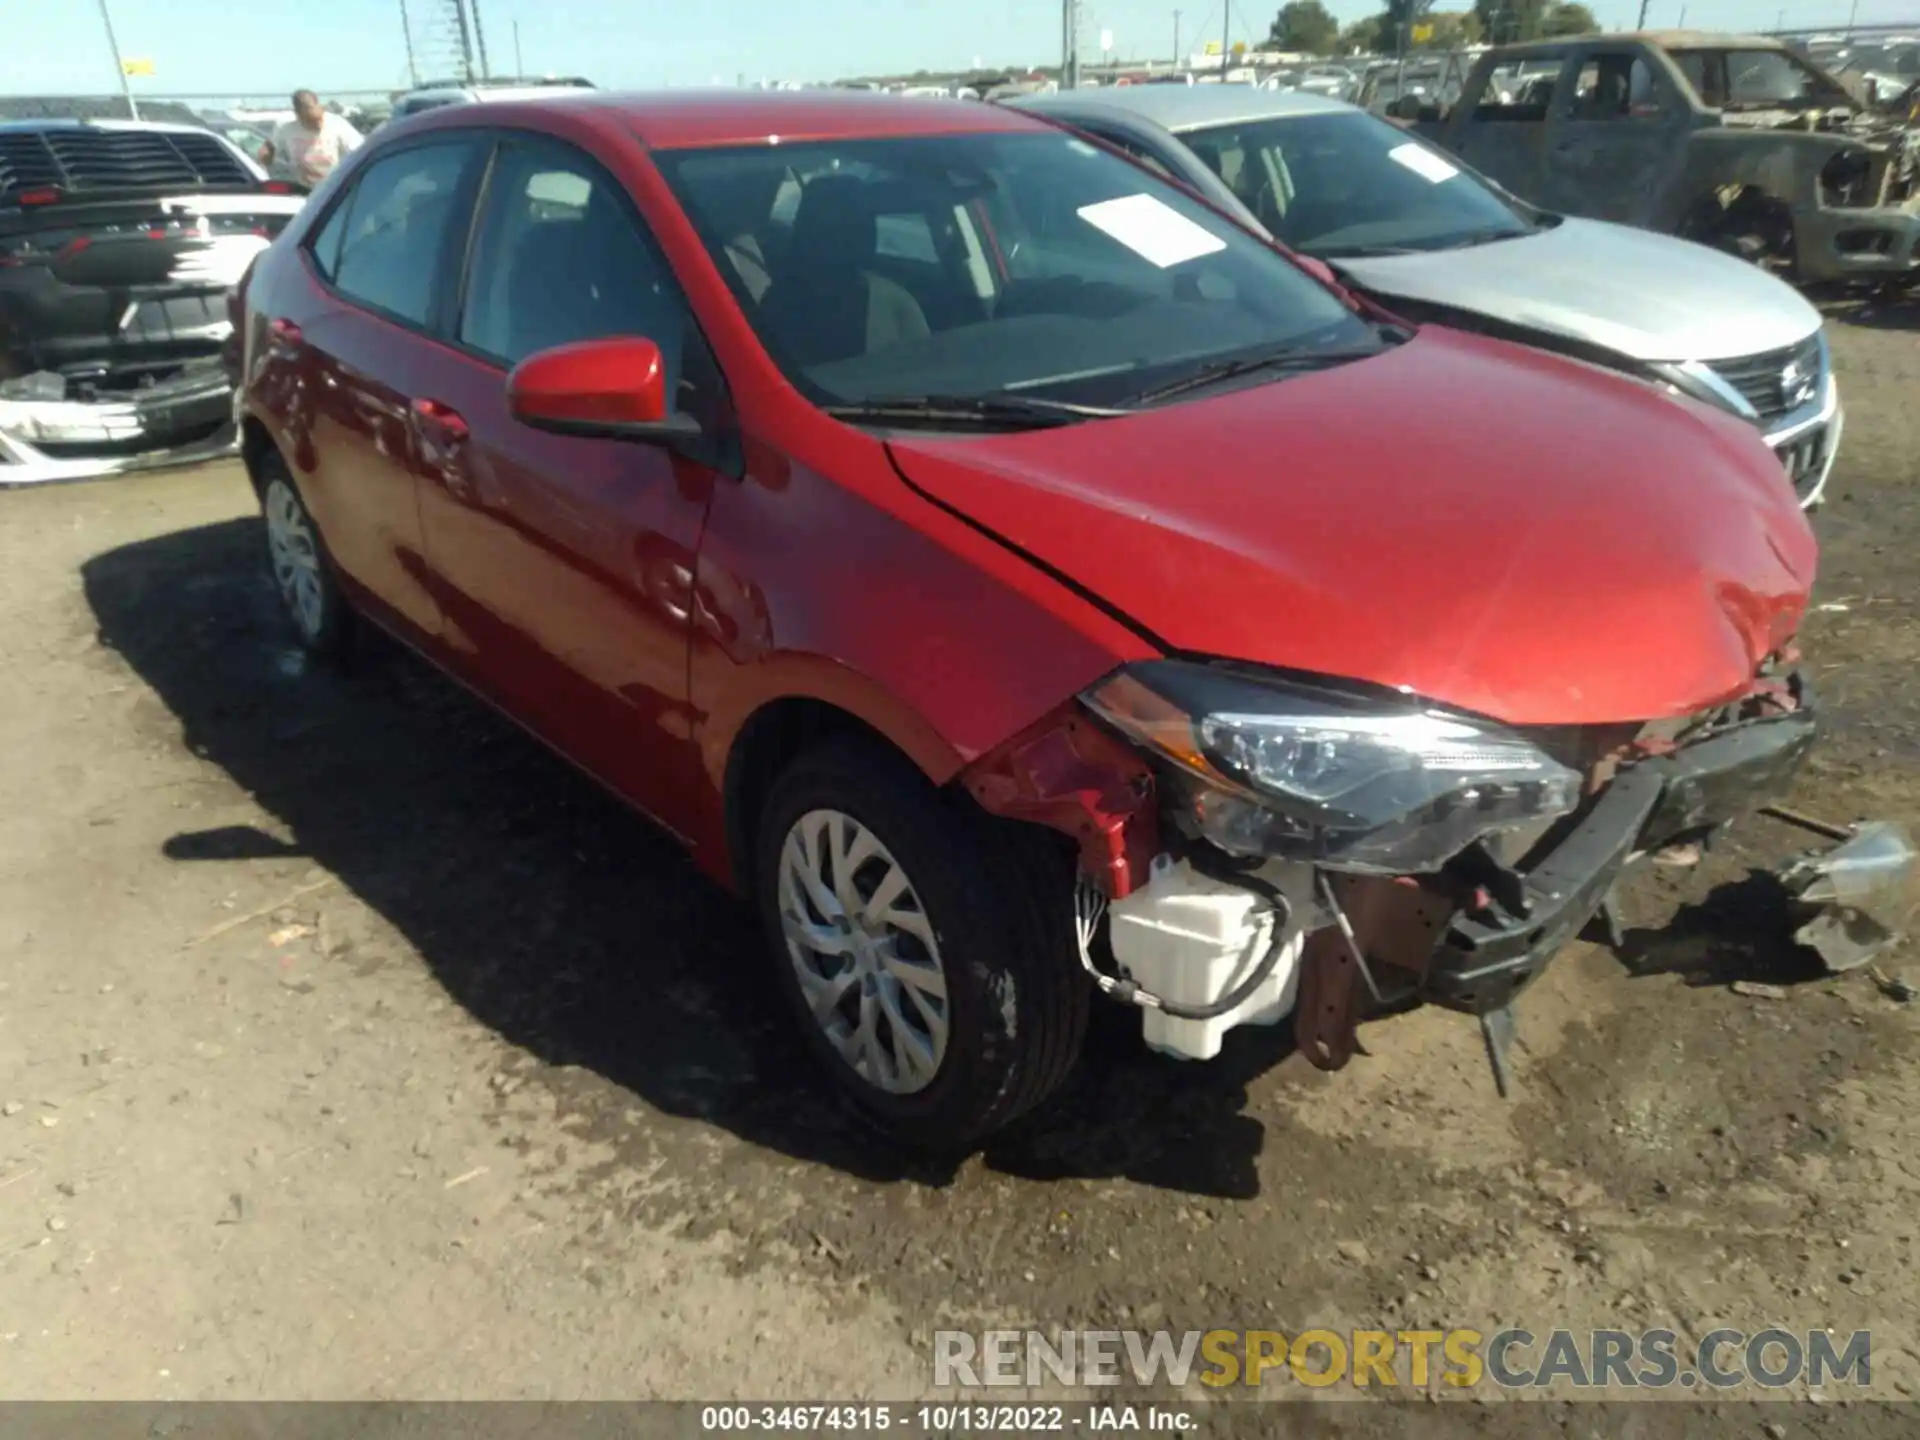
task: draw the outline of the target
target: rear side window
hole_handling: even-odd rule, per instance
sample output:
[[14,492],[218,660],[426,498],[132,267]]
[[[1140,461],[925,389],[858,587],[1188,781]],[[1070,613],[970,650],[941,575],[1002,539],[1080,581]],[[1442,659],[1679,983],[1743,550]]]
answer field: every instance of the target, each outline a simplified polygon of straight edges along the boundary
[[377,159],[367,166],[324,223],[311,245],[315,263],[339,291],[352,300],[415,325],[427,325],[450,227],[465,216],[455,217],[458,188],[471,148],[464,141],[411,147]]

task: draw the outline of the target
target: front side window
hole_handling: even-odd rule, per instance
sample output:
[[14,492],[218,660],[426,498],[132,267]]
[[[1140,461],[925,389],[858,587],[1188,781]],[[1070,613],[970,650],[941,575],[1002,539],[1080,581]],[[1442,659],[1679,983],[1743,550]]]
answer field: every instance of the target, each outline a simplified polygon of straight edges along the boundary
[[488,179],[462,299],[457,336],[461,343],[509,367],[539,351],[582,340],[625,336],[650,339],[660,348],[669,396],[677,408],[697,413],[716,388],[709,361],[677,283],[622,192],[590,159],[559,144],[513,141],[501,144]]
[[348,298],[413,324],[427,324],[450,225],[465,223],[465,214],[455,215],[456,191],[472,148],[463,141],[410,147],[374,160],[356,177],[352,189],[330,215],[314,243],[315,258],[336,288]]
[[580,340],[626,335],[654,339],[672,368],[687,315],[678,288],[631,215],[625,200],[585,161],[544,145],[509,143],[501,146],[488,182],[462,306],[459,333],[461,342],[510,366],[536,352]]
[[1531,233],[1534,221],[1471,174],[1398,128],[1362,113],[1339,113],[1276,118],[1183,135],[1195,155],[1221,178],[1273,234],[1293,249],[1324,258],[1347,258],[1366,254],[1441,249]]
[[[1226,355],[1291,345],[1306,349],[1378,347],[1376,333],[1333,294],[1231,222],[1123,160],[1067,134],[972,134],[660,152],[656,159],[769,353],[799,388],[820,403],[864,403],[892,396],[984,396],[1003,392],[1090,404],[1114,404]],[[757,293],[732,257],[748,246],[765,259],[767,283]]]

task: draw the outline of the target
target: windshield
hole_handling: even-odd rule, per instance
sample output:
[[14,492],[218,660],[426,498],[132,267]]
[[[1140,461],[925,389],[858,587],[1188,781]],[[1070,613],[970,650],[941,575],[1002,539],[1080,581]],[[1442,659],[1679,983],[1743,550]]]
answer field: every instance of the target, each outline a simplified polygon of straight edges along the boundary
[[1833,104],[1846,103],[1846,94],[1800,58],[1785,51],[1766,50],[1732,51],[1725,54],[1727,81],[1726,109],[1804,104],[1810,102]]
[[1839,69],[1841,73],[1869,72],[1906,77],[1920,76],[1920,47],[1909,47],[1901,50],[1871,49],[1854,51]]
[[816,404],[847,404],[910,396],[977,397],[1007,394],[1096,405],[1123,402],[1227,357],[1291,348],[1345,352],[1379,347],[1376,331],[1333,294],[1251,235],[1139,168],[1069,135],[980,133],[660,152],[655,157],[769,354]]
[[1434,250],[1531,233],[1534,221],[1493,190],[1399,128],[1358,112],[1268,119],[1182,134],[1181,138],[1277,238],[1302,253],[1336,259],[1378,249]]

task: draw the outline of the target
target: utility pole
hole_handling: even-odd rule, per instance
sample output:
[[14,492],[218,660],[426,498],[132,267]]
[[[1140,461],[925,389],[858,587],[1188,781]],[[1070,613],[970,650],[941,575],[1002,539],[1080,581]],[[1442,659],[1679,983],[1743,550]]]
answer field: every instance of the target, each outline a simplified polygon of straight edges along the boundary
[[1650,0],[1641,0],[1638,19],[1635,29],[1645,31]]
[[1060,89],[1066,91],[1077,89],[1079,81],[1078,32],[1079,27],[1078,0],[1063,0],[1063,44]]
[[139,120],[138,112],[127,71],[117,44],[106,0],[98,0],[99,9],[126,103],[130,120]]
[[454,0],[453,10],[460,47],[462,70],[461,79],[469,83],[474,77],[474,61],[472,40],[465,0]]
[[409,79],[410,85],[417,88],[419,84],[419,74],[416,61],[406,0],[400,0],[400,8]]
[[515,74],[517,78],[524,78],[527,73],[522,59],[519,22],[516,17],[512,22],[512,29],[515,59]]
[[1182,10],[1176,9],[1172,12],[1173,20],[1173,50],[1172,55],[1174,68],[1178,70],[1180,59],[1180,25],[1182,14]]
[[1859,0],[1852,0],[1852,4],[1850,8],[1848,26],[1848,34],[1850,38],[1857,22],[1857,14],[1859,6]]
[[1221,78],[1224,82],[1231,61],[1230,38],[1230,0],[1223,0]]
[[481,78],[489,78],[491,73],[489,64],[481,19],[479,0],[466,0],[472,11],[472,21],[479,57]]

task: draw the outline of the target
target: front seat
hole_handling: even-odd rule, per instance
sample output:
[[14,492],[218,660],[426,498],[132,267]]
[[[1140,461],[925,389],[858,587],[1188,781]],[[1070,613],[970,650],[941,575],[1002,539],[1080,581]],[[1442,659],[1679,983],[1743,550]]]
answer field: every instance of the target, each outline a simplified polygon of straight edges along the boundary
[[803,189],[786,250],[773,281],[762,299],[762,318],[773,344],[799,365],[821,364],[863,355],[928,335],[931,331],[920,305],[905,287],[870,268],[877,251],[877,219],[867,183],[852,176],[827,175],[809,182]]

